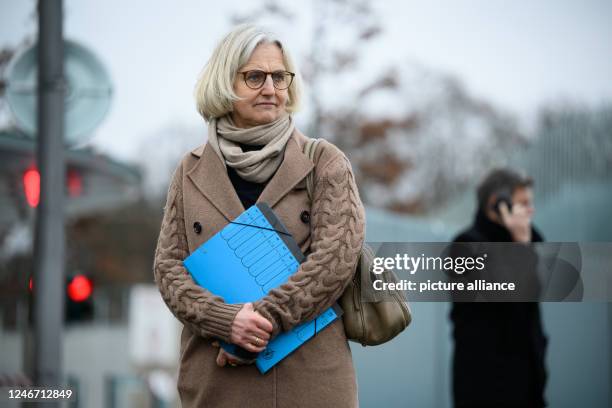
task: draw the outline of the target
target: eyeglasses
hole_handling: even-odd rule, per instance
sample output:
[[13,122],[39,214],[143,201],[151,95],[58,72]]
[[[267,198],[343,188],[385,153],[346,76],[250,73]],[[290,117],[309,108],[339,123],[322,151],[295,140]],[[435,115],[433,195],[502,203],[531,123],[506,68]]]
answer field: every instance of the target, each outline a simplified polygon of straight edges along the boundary
[[285,71],[266,72],[259,70],[249,70],[251,71],[239,72],[243,77],[246,85],[250,88],[255,90],[261,88],[264,84],[269,74],[271,76],[274,88],[278,90],[285,90],[291,86],[295,74],[291,72]]

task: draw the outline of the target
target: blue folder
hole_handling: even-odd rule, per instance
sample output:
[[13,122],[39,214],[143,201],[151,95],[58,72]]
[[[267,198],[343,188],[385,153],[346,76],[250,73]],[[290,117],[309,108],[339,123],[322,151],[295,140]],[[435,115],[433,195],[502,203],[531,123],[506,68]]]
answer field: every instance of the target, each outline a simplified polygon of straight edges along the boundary
[[[258,203],[244,212],[233,221],[203,244],[184,260],[184,265],[191,274],[194,281],[214,294],[222,297],[227,303],[240,303],[253,302],[262,298],[271,290],[286,282],[292,274],[296,272],[304,258],[297,244],[267,203]],[[341,310],[337,305],[327,309],[312,321],[301,324],[289,332],[283,332],[269,342],[267,348],[256,357],[256,365],[260,372],[264,373],[308,340],[341,315]],[[236,345],[223,343],[222,347],[232,354],[236,354]]]

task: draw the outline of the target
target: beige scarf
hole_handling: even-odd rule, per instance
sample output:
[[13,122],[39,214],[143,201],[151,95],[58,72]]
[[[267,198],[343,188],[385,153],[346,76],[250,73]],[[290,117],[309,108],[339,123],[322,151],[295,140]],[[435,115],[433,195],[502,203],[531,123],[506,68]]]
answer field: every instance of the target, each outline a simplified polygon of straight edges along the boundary
[[[239,176],[248,181],[262,183],[268,180],[276,171],[283,160],[285,146],[295,127],[291,115],[284,115],[272,123],[245,129],[236,127],[230,116],[226,115],[219,118],[210,120],[208,128],[208,142],[224,164],[235,169]],[[249,145],[264,146],[261,150],[243,152],[238,143]]]

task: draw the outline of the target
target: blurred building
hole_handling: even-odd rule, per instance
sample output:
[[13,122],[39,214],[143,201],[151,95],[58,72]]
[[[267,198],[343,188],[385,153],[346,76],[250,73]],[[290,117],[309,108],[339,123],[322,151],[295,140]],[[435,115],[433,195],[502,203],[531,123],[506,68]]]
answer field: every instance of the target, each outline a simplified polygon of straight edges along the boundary
[[[168,395],[168,375],[156,369],[177,362],[178,344],[165,344],[177,338],[177,327],[167,327],[173,320],[163,316],[165,306],[154,287],[136,287],[134,283],[151,282],[150,262],[161,215],[161,207],[153,209],[143,199],[141,172],[138,168],[96,153],[89,149],[66,149],[66,156],[66,270],[67,284],[65,329],[63,333],[63,363],[67,383],[78,391],[78,401],[71,405],[75,407],[138,406],[154,406],[157,395]],[[40,179],[36,163],[36,144],[34,139],[15,129],[5,129],[0,131],[0,346],[1,352],[0,375],[5,383],[28,374],[31,366],[32,329],[30,308],[33,240],[36,208],[40,199]],[[87,284],[85,288],[76,286],[70,279],[80,275]],[[153,343],[143,340],[143,335],[156,339]],[[146,357],[137,353],[148,349]],[[158,334],[160,321],[164,332]],[[145,309],[154,315],[142,314]],[[160,348],[152,353],[151,346]]]
[[[66,214],[69,220],[85,214],[112,209],[138,199],[141,193],[140,189],[141,175],[138,169],[132,166],[118,162],[108,157],[97,154],[88,149],[68,149],[66,153],[67,176],[66,189],[68,199],[66,203]],[[32,199],[38,194],[36,175],[27,174],[31,170],[36,171],[36,144],[34,139],[23,134],[18,129],[11,130],[0,130],[0,173],[2,177],[0,184],[0,230],[2,234],[16,222],[25,221],[30,215],[30,208],[34,208]],[[28,197],[28,193],[35,196]]]

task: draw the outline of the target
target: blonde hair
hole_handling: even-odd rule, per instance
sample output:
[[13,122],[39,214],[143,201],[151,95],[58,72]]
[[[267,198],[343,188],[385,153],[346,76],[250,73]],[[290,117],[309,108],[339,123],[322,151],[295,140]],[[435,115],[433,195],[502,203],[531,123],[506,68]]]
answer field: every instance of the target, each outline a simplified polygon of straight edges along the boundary
[[281,50],[283,57],[283,62],[287,70],[296,74],[291,85],[288,89],[288,99],[286,108],[287,112],[294,112],[298,110],[301,101],[302,81],[296,66],[289,52],[278,38],[271,33],[251,24],[244,24],[238,26],[223,38],[214,51],[204,68],[196,84],[194,93],[196,101],[196,107],[198,111],[206,121],[223,116],[233,110],[233,102],[240,99],[235,93],[233,87],[234,79],[239,69],[246,64],[257,46],[261,44],[276,44]]

